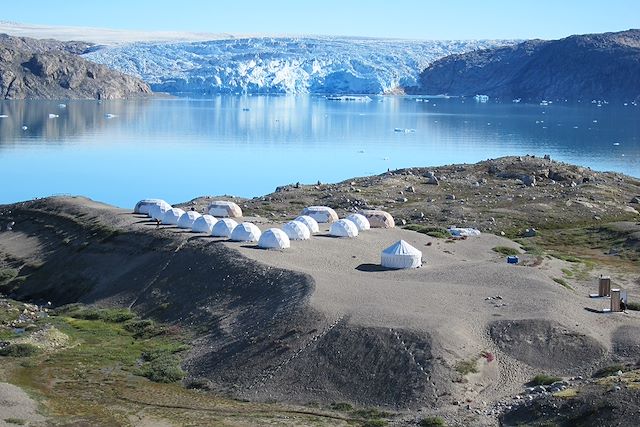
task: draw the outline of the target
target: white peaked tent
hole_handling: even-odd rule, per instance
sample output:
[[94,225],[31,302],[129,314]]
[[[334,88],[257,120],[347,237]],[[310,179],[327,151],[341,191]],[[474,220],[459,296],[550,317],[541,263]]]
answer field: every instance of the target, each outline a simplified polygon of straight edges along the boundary
[[207,210],[209,214],[215,217],[222,217],[235,218],[242,217],[242,210],[236,203],[227,201],[214,201],[208,205]]
[[285,249],[290,247],[290,242],[289,238],[286,233],[282,230],[277,228],[271,228],[262,233],[258,241],[258,245],[260,248],[271,249]]
[[367,218],[364,216],[360,214],[355,213],[347,216],[345,219],[352,221],[357,227],[359,231],[367,230],[370,229],[370,224]]
[[356,237],[358,234],[358,229],[356,225],[351,221],[345,219],[341,219],[331,224],[330,231],[330,235],[338,237]]
[[403,240],[400,240],[382,251],[381,256],[381,265],[384,267],[395,269],[419,268],[422,264],[422,252],[420,251]]
[[287,235],[290,240],[306,240],[310,238],[311,234],[306,224],[300,221],[294,220],[283,225],[282,230]]
[[192,226],[192,231],[198,233],[204,233],[211,234],[213,226],[217,223],[217,219],[210,215],[206,214],[202,215],[195,219]]
[[167,204],[154,204],[149,207],[148,214],[152,219],[162,221],[166,211],[172,208],[173,207]]
[[247,222],[243,222],[233,229],[230,238],[233,241],[245,242],[249,242],[258,241],[261,235],[261,231],[255,224]]
[[211,233],[212,236],[219,237],[230,237],[233,231],[237,226],[237,222],[232,219],[226,218],[217,221],[213,227]]
[[180,217],[177,224],[179,228],[190,229],[191,229],[195,220],[202,215],[198,212],[189,210],[190,211],[187,211],[182,215]]
[[151,206],[155,205],[164,206],[168,206],[170,209],[170,205],[162,199],[143,199],[136,204],[134,208],[134,213],[145,214],[149,215],[149,210]]
[[311,234],[320,232],[319,231],[319,226],[316,220],[310,216],[306,215],[302,215],[297,217],[294,221],[298,221],[303,223],[308,227],[309,231]]
[[330,223],[334,222],[338,220],[338,216],[335,211],[331,208],[326,206],[310,206],[303,209],[300,215],[307,215],[311,217],[319,223]]
[[172,208],[168,210],[167,210],[164,215],[162,221],[163,224],[173,225],[177,225],[179,219],[185,212],[185,211],[179,208]]
[[358,213],[366,217],[370,224],[370,228],[391,228],[395,227],[395,222],[392,216],[388,212],[380,210],[363,210]]

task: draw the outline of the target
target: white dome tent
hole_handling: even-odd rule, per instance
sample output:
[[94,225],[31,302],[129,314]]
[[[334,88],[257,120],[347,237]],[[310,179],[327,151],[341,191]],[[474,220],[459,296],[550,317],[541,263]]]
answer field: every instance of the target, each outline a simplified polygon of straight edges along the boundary
[[230,238],[232,241],[245,242],[251,242],[258,241],[261,235],[261,231],[255,224],[247,222],[243,222],[233,229]]
[[182,214],[178,220],[177,224],[179,228],[187,229],[191,229],[195,220],[202,215],[198,212],[189,210]]
[[337,237],[349,237],[349,238],[358,236],[358,229],[356,225],[351,221],[345,219],[341,219],[331,224],[330,231],[330,235]]
[[277,228],[271,228],[262,233],[258,241],[258,247],[266,249],[285,249],[290,247],[290,242],[289,238],[286,233],[282,230]]
[[307,240],[310,238],[311,234],[306,224],[300,221],[294,220],[283,225],[282,230],[287,235],[290,240]]
[[332,223],[338,220],[338,216],[335,211],[331,208],[326,206],[310,206],[303,209],[300,215],[307,215],[311,217],[319,223]]
[[242,217],[242,210],[236,203],[227,201],[214,201],[208,205],[207,210],[209,214],[215,217],[222,217],[235,218]]
[[149,210],[151,206],[156,205],[163,206],[171,208],[171,206],[165,201],[161,199],[143,199],[136,204],[134,208],[134,213],[140,214],[144,214],[149,215]]
[[219,237],[230,237],[233,231],[238,225],[236,221],[232,219],[228,218],[224,218],[217,221],[213,227],[211,233],[212,236]]
[[309,230],[311,234],[318,233],[319,231],[319,226],[316,220],[310,216],[306,215],[302,215],[297,217],[294,221],[298,221],[301,222],[306,225]]
[[420,251],[403,240],[400,240],[382,251],[381,256],[381,265],[384,267],[394,269],[402,269],[417,268],[422,265],[422,252]]
[[172,206],[168,204],[154,204],[149,207],[148,214],[153,220],[162,221],[164,216],[166,212],[167,211],[172,208]]
[[359,231],[367,230],[370,229],[370,224],[367,218],[364,216],[360,214],[355,213],[349,215],[344,219],[346,219],[353,222],[357,227]]
[[167,210],[164,215],[162,221],[163,224],[173,225],[177,225],[179,219],[185,212],[185,211],[179,208],[172,208],[168,210]]
[[213,226],[217,223],[217,219],[210,215],[206,214],[202,215],[195,219],[192,226],[192,231],[198,233],[204,233],[211,234]]

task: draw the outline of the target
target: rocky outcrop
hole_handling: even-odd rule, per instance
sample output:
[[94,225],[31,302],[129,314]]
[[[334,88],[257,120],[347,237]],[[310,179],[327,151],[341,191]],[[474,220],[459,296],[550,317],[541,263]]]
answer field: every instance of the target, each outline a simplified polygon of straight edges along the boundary
[[452,55],[435,62],[421,73],[419,93],[432,95],[443,94],[462,96],[481,94],[510,100],[516,98],[531,101],[564,99],[575,100],[611,100],[631,101],[640,97],[640,30],[629,30],[623,32],[573,36],[553,41],[530,40],[513,46],[475,51],[459,55]]
[[110,69],[105,66],[90,62],[77,55],[91,48],[90,44],[79,42],[64,42],[13,37],[0,34],[0,99],[120,99],[147,95],[151,93],[148,85],[139,79]]

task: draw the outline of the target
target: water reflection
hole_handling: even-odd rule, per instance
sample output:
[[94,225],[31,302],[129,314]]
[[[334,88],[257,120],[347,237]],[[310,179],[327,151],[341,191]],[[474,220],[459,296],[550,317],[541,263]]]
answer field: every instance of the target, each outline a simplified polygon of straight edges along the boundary
[[[380,173],[390,168],[469,162],[511,154],[550,154],[555,158],[604,169],[640,176],[640,127],[638,107],[579,105],[523,105],[477,104],[471,100],[439,99],[420,101],[410,97],[378,97],[369,102],[337,102],[311,96],[218,96],[207,99],[153,99],[126,101],[66,101],[63,109],[57,101],[0,101],[0,131],[0,181],[12,183],[0,192],[0,203],[59,193],[81,194],[122,206],[129,206],[141,197],[158,196],[174,202],[186,200],[199,195],[229,193],[252,197],[272,191],[277,185],[293,182],[337,181],[354,176]],[[394,132],[394,128],[415,129],[415,133]]]

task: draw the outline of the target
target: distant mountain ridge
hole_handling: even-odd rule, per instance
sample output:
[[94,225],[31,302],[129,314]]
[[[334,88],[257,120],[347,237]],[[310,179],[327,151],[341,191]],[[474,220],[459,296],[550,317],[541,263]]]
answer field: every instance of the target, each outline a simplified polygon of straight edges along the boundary
[[193,93],[201,95],[221,93],[289,94],[315,93],[320,94],[381,94],[395,91],[399,88],[417,85],[419,72],[432,62],[450,54],[507,45],[516,43],[508,40],[425,41],[348,37],[307,36],[303,37],[251,37],[193,42],[142,42],[101,48],[84,55],[85,58],[143,79],[156,91],[175,93]]
[[148,85],[139,79],[110,69],[108,67],[85,60],[78,55],[85,52],[93,45],[83,42],[62,42],[54,40],[42,40],[14,37],[0,33],[0,99],[119,99],[151,94]]
[[431,95],[444,94],[455,96],[466,96],[485,93],[491,97],[507,99],[519,98],[530,101],[565,99],[574,100],[619,100],[628,101],[640,98],[640,30],[635,29],[621,32],[570,36],[563,39],[550,41],[532,40],[509,46],[471,52],[446,57],[434,62],[420,74],[418,93]]

